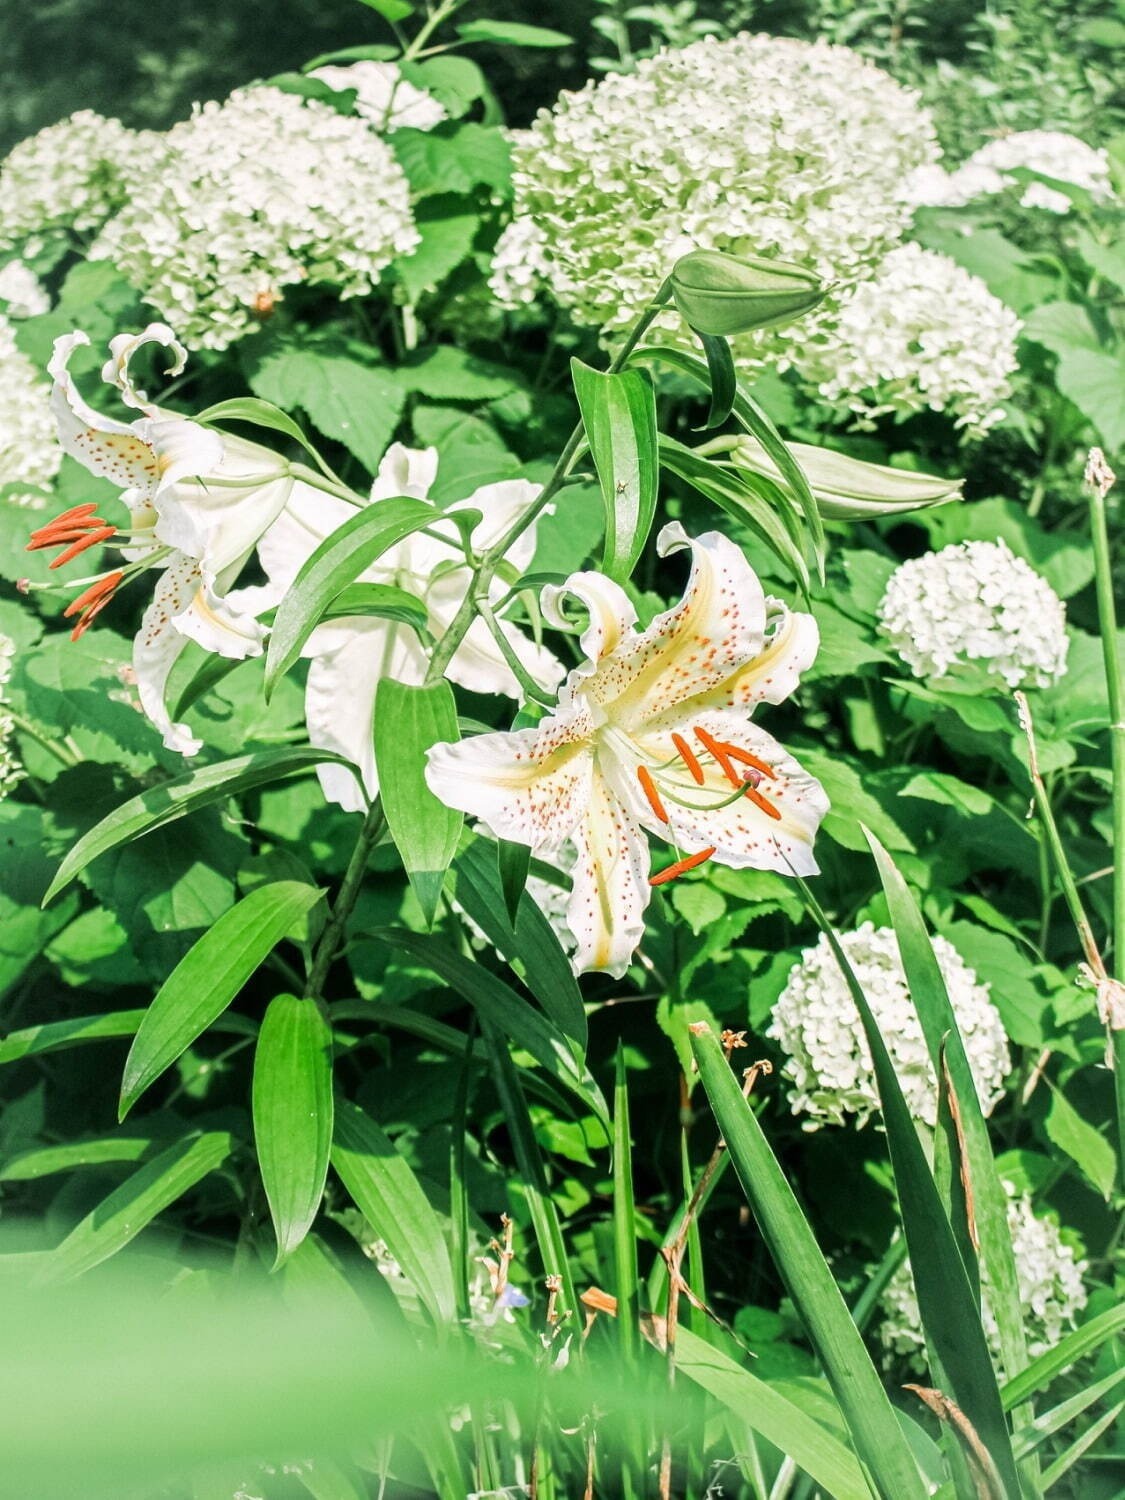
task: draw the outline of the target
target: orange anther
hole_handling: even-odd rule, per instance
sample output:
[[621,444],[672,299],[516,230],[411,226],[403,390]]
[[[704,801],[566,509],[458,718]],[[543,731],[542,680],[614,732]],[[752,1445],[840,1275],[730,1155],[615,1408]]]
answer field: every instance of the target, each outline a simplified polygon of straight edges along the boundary
[[710,846],[679,861],[650,877],[649,884],[654,887],[661,885],[702,864],[712,857],[716,851],[716,846]]
[[671,738],[676,749],[697,785],[702,785],[705,779],[704,772],[694,752],[686,740],[677,733],[672,733]]
[[71,642],[76,642],[91,626],[97,616],[113,597],[111,591],[96,601],[83,612],[70,636]]
[[748,781],[745,785],[744,795],[769,816],[776,820],[781,820],[782,815],[778,809],[768,802],[766,798],[751,785]]
[[640,765],[637,769],[637,774],[641,787],[650,806],[657,818],[662,822],[667,824],[669,820],[650,772],[646,766]]
[[723,742],[723,748],[728,757],[735,761],[748,766],[762,775],[775,780],[778,773],[767,763],[750,753],[728,742]]
[[72,601],[64,611],[64,618],[68,618],[102,601],[107,602],[123,579],[124,573],[118,570],[98,580]]
[[90,547],[99,544],[116,534],[116,528],[108,525],[99,529],[89,532],[78,540],[74,541],[68,548],[49,564],[50,569],[55,569],[65,564]]
[[743,784],[743,779],[735,770],[723,745],[705,730],[697,726],[694,730],[695,735],[715,760],[733,786],[740,788]]

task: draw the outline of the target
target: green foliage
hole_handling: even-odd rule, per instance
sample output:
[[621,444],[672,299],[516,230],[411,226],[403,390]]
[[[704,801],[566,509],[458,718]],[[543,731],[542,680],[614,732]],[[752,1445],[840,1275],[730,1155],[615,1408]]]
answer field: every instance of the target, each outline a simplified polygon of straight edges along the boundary
[[[0,493],[1,573],[30,593],[0,601],[0,632],[15,648],[0,704],[18,778],[0,794],[0,1208],[10,1236],[0,1247],[0,1440],[12,1493],[171,1500],[327,1500],[701,1496],[1111,1500],[1122,1452],[1121,1119],[1105,1045],[1125,936],[1125,743],[1111,686],[1123,643],[1107,604],[1122,581],[1120,491],[1105,498],[1106,545],[1093,548],[1081,474],[1087,448],[1125,449],[1120,206],[1075,189],[1067,215],[1034,215],[1003,194],[917,214],[910,236],[973,272],[1022,320],[1017,390],[1004,423],[964,444],[940,411],[850,430],[780,370],[738,379],[708,279],[702,351],[659,287],[638,326],[605,339],[567,324],[544,287],[515,311],[498,308],[487,281],[512,194],[509,134],[566,85],[747,24],[855,46],[929,98],[953,164],[995,130],[1068,127],[1107,147],[1120,190],[1125,178],[1109,61],[1121,20],[1086,5],[927,6],[689,0],[653,5],[462,0],[285,0],[263,21],[204,2],[171,19],[124,0],[64,2],[7,27],[0,129],[14,136],[86,104],[154,128],[255,75],[352,115],[360,95],[310,78],[325,62],[390,64],[446,111],[441,124],[386,133],[407,181],[419,242],[370,293],[343,301],[314,279],[262,300],[261,326],[226,351],[196,350],[182,376],[143,365],[161,412],[270,449],[311,540],[245,656],[209,651],[214,603],[273,576],[290,513],[196,597],[166,701],[205,746],[186,763],[145,719],[134,642],[157,572],[137,567],[89,632],[69,640],[71,579],[117,567],[114,536],[57,571],[27,535],[75,505],[125,523],[117,486],[67,455],[51,485]],[[653,544],[665,520],[733,541],[774,603],[762,655],[785,646],[782,603],[820,637],[792,693],[764,669],[738,701],[747,733],[774,736],[827,794],[811,888],[829,931],[893,926],[905,976],[901,1010],[889,1021],[856,978],[853,998],[882,1105],[873,1124],[813,1128],[789,1110],[800,1084],[770,1025],[781,992],[818,935],[787,857],[735,868],[660,812],[716,812],[676,742],[744,688],[708,680],[684,723],[673,693],[656,724],[614,716],[616,680],[598,682],[586,757],[565,739],[565,715],[586,690],[581,634],[621,634],[613,612],[562,622],[539,595],[579,571],[612,578],[645,628],[680,599],[685,567]],[[955,544],[1002,541],[1067,604],[1067,673],[1029,696],[1035,757],[1010,697],[967,672],[915,678],[879,623],[887,581],[904,560]],[[52,310],[14,323],[19,350],[42,368],[58,336],[85,329],[74,377],[96,407],[104,344],[153,316],[115,268],[64,233],[22,248],[44,279]],[[332,678],[339,723],[372,722],[378,797],[353,814],[325,794],[346,753],[308,743],[305,699],[374,621],[384,654],[370,704],[347,668]],[[1030,1201],[1056,1260],[1081,1259],[1089,1303],[1044,1336],[1008,1216],[1013,1192]],[[997,1009],[1013,1063],[994,1110],[974,1083],[976,1048],[931,935],[952,944]],[[430,749],[515,729],[515,759],[456,810],[426,780]],[[574,973],[574,936],[618,899],[644,926],[624,973]],[[644,901],[591,883],[590,866],[645,886],[618,840],[630,816],[669,880]],[[882,1342],[906,1252],[926,1346],[915,1362]],[[731,825],[769,799],[772,778],[749,761],[721,783]],[[206,491],[161,490],[160,518],[224,514],[226,469]],[[906,1043],[932,1068],[933,1125],[911,1115],[899,1073]],[[639,762],[666,780],[613,783],[607,742],[652,737]],[[597,774],[618,800],[585,851],[582,791]],[[693,667],[710,672],[723,631],[691,614]],[[372,476],[408,472],[394,442],[417,449],[403,493],[370,501]],[[398,563],[405,543],[444,550],[422,579]],[[550,735],[557,782],[533,781],[534,737]],[[511,825],[492,817],[500,792],[528,794]],[[810,301],[820,290],[808,268],[784,269]],[[748,268],[773,296],[776,263]],[[706,261],[725,297],[732,267]],[[90,59],[114,56],[111,88]]]

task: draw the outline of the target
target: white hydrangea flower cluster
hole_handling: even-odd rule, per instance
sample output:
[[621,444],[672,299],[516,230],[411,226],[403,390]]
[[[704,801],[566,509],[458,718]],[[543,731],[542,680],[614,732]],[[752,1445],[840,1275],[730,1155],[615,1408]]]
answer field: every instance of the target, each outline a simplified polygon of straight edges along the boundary
[[[814,1130],[824,1123],[841,1124],[852,1114],[862,1126],[879,1107],[872,1061],[859,1014],[825,935],[792,967],[765,1034],[777,1041],[788,1056],[782,1072],[791,1084],[791,1112],[809,1116],[804,1128]],[[931,1126],[936,1122],[937,1082],[921,1026],[912,1003],[894,930],[867,922],[838,939],[878,1023],[911,1113]],[[1003,1081],[1011,1066],[1006,1034],[988,990],[949,941],[937,934],[932,943],[960,1031],[982,1108],[987,1115],[1003,1095]]]
[[879,627],[915,676],[941,677],[958,668],[970,668],[1005,688],[1049,688],[1065,673],[1068,647],[1065,606],[1045,579],[1001,540],[956,543],[901,564],[890,577],[878,610]]
[[0,314],[0,485],[29,486],[27,494],[15,488],[4,495],[4,501],[40,510],[46,503],[45,498],[34,494],[34,488],[49,486],[58,472],[63,456],[56,435],[56,423],[50,407],[50,388],[31,362],[17,346],[13,324]]
[[413,251],[419,240],[410,212],[408,183],[388,147],[362,119],[265,85],[234,92],[224,103],[207,103],[162,138],[160,160],[153,166],[163,186],[158,199],[131,202],[106,225],[91,254],[113,261],[189,347],[223,349],[253,328],[289,285],[301,282],[330,282],[346,297],[368,293],[392,258]]
[[15,724],[10,711],[4,706],[6,701],[4,689],[11,673],[15,652],[14,642],[6,635],[0,634],[0,798],[4,798],[22,778],[23,771],[11,742]]
[[[973,153],[962,166],[949,174],[939,167],[918,170],[908,182],[908,195],[918,206],[960,207],[980,197],[998,194],[1019,183],[1011,174],[1020,169],[1085,189],[1098,202],[1113,198],[1107,151],[1089,146],[1079,138],[1063,132],[1038,130],[1015,133],[990,142]],[[1024,206],[1064,215],[1074,207],[1068,196],[1043,182],[1026,182],[1019,201]]]
[[864,423],[886,414],[911,415],[924,407],[949,414],[958,427],[978,435],[1004,418],[1003,402],[1011,395],[1020,320],[980,280],[948,257],[910,243],[891,251],[872,277],[860,283],[844,301],[836,317],[806,340],[795,360],[799,373],[825,400],[857,415]]
[[150,167],[155,134],[130,130],[118,121],[85,109],[19,143],[0,166],[0,250],[19,246],[27,239],[55,229],[72,229],[80,234],[94,233],[129,197],[131,184]]
[[430,94],[407,81],[396,64],[388,61],[360,60],[348,66],[326,65],[312,70],[310,75],[336,91],[356,90],[355,112],[379,131],[386,132],[407,127],[424,131],[431,130],[448,118],[445,108]]
[[[932,121],[916,95],[846,48],[765,35],[742,34],[725,41],[710,38],[642,61],[634,73],[610,75],[560,100],[513,140],[515,220],[497,250],[496,293],[515,302],[529,300],[536,276],[577,321],[613,334],[631,323],[681,255],[696,248],[778,257],[811,264],[830,281],[852,281],[866,274],[899,239],[911,212],[900,196],[904,176],[938,156]],[[784,348],[785,329],[736,338],[735,354],[748,361],[767,348]],[[680,337],[678,316],[665,314],[661,325]]]
[[40,315],[50,310],[50,298],[33,270],[21,260],[17,258],[0,267],[0,302],[5,303],[4,313],[8,318],[21,319]]
[[[1031,1359],[1053,1348],[1075,1324],[1088,1299],[1082,1277],[1087,1267],[1063,1239],[1053,1219],[1036,1215],[1030,1195],[1015,1193],[1009,1185],[1007,1211],[1022,1306],[1026,1312],[1025,1326]],[[907,1260],[896,1270],[883,1295],[884,1318],[879,1335],[888,1363],[904,1360],[916,1369],[923,1365],[925,1347],[916,1295]],[[982,1316],[988,1344],[997,1361],[1000,1357],[999,1329],[989,1302],[988,1277],[982,1272]]]

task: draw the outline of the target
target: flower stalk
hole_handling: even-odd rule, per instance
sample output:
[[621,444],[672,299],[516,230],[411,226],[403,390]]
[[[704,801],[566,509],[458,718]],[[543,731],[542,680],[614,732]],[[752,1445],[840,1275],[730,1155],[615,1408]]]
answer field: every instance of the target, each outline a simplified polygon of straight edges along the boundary
[[321,1000],[330,968],[341,946],[347,923],[353,911],[361,889],[369,858],[386,830],[386,821],[379,798],[375,798],[370,805],[354,847],[331,913],[315,949],[305,989],[305,998]]

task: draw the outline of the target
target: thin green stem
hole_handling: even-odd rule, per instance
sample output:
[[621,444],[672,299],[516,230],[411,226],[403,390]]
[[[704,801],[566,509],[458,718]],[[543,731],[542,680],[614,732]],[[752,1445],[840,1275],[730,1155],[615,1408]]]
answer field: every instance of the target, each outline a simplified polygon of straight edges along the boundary
[[323,990],[332,963],[340,948],[346,927],[359,895],[370,856],[385,830],[387,824],[377,797],[371,804],[357,839],[328,921],[316,947],[305,991],[307,998],[323,998]]
[[61,742],[49,738],[30,721],[4,703],[2,711],[20,732],[37,743],[40,747],[52,755],[65,767],[72,768],[81,763],[81,756],[73,754]]
[[[1110,720],[1112,781],[1113,876],[1112,963],[1119,978],[1125,951],[1125,688],[1119,650],[1111,552],[1107,520],[1106,498],[1115,478],[1098,449],[1092,450],[1085,477],[1089,499],[1089,515],[1095,565],[1095,584]],[[1108,1006],[1119,1142],[1119,1180],[1125,1185],[1125,1030],[1120,1023],[1120,1003]]]
[[486,600],[476,599],[475,604],[476,610],[484,621],[496,644],[527,698],[545,706],[550,705],[551,698],[524,667],[510,641],[504,633],[501,623]]
[[[584,441],[584,428],[580,419],[570,435],[543,489],[535,500],[481,558],[476,587],[467,593],[457,613],[435,648],[426,677],[427,686],[441,679],[477,613],[480,599],[487,597],[489,585],[498,567],[512,545],[540,516],[567,480]],[[609,365],[608,373],[616,373],[621,370],[648,328],[671,296],[671,282],[666,280],[649,306],[642,312],[625,341]]]
[[289,467],[289,472],[293,478],[358,507],[363,507],[368,503],[366,498],[339,480],[334,480],[299,462],[294,462]]
[[443,0],[416,34],[403,53],[403,61],[416,60],[432,34],[450,17],[460,8],[465,0]]

